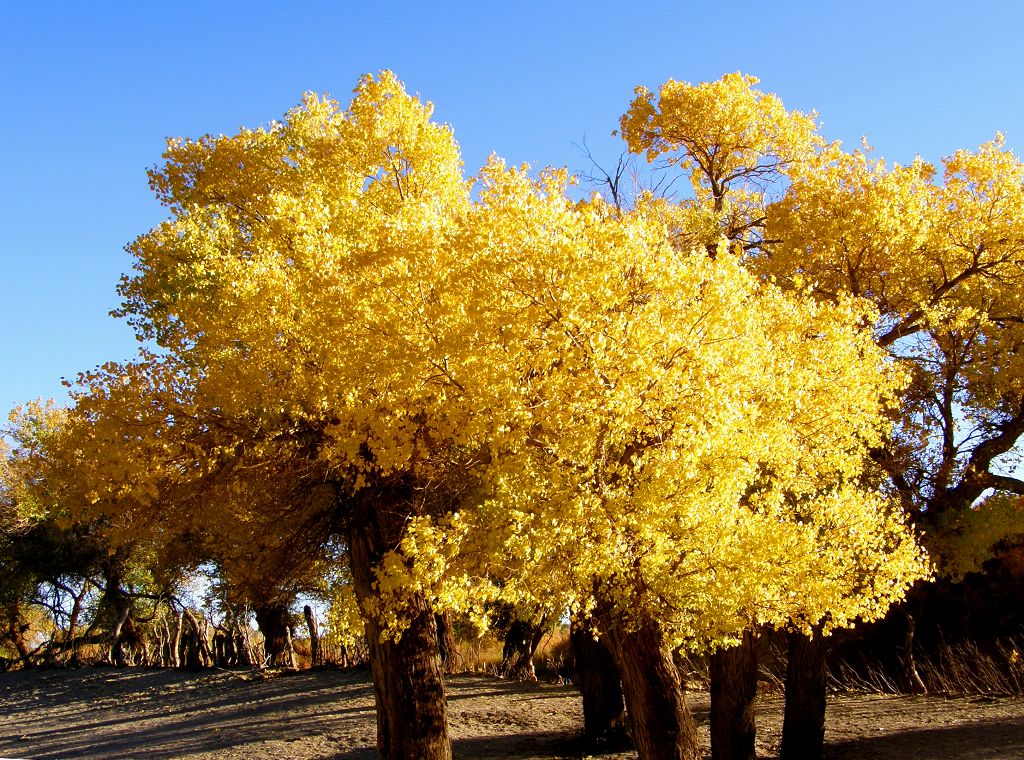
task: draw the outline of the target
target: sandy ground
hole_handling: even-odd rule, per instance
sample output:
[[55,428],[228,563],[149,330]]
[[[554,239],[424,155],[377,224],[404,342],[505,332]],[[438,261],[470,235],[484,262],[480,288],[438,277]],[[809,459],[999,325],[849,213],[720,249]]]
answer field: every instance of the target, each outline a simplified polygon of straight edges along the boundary
[[[306,671],[267,678],[244,672],[185,673],[153,670],[86,669],[0,674],[0,758],[218,758],[239,759],[376,758],[372,689],[366,672]],[[1024,758],[1024,699],[860,696],[835,696],[830,703],[826,738],[828,758],[884,760],[965,760],[977,758]],[[486,676],[454,676],[449,683],[450,720],[456,758],[502,758],[509,760],[582,757],[576,736],[581,723],[580,699],[571,687],[514,683]],[[781,725],[781,699],[769,696],[759,702],[759,757],[776,757]],[[692,691],[690,701],[707,748],[708,694]],[[610,760],[635,758],[635,752],[604,755]]]

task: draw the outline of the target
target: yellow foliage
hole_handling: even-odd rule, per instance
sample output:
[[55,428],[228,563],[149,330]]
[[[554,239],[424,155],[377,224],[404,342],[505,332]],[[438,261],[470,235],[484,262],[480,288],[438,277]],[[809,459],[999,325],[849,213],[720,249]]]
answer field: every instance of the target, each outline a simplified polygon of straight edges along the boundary
[[[132,244],[137,273],[122,283],[125,316],[163,351],[86,375],[76,408],[81,501],[141,533],[209,527],[234,550],[240,567],[279,553],[291,540],[345,527],[368,510],[388,549],[376,561],[376,587],[358,603],[387,634],[398,635],[415,597],[482,616],[483,603],[496,597],[580,609],[609,597],[629,620],[662,619],[673,643],[699,648],[731,638],[748,624],[874,618],[927,568],[894,506],[866,485],[864,455],[888,433],[884,411],[905,382],[863,328],[877,317],[863,301],[840,296],[825,304],[804,291],[789,293],[750,274],[736,257],[698,253],[744,241],[749,225],[729,226],[764,205],[758,178],[788,169],[820,146],[811,117],[788,113],[737,74],[714,86],[665,85],[656,109],[642,92],[623,127],[635,150],[689,150],[698,202],[713,201],[710,215],[694,204],[680,213],[651,198],[624,214],[596,198],[579,204],[566,195],[571,179],[563,169],[532,175],[492,157],[473,185],[464,179],[452,131],[430,121],[430,109],[388,73],[362,79],[348,108],[311,94],[279,124],[230,136],[172,142],[152,182],[171,218]],[[664,119],[686,118],[700,129],[719,129],[721,150],[667,130]],[[741,200],[726,207],[726,189]]]

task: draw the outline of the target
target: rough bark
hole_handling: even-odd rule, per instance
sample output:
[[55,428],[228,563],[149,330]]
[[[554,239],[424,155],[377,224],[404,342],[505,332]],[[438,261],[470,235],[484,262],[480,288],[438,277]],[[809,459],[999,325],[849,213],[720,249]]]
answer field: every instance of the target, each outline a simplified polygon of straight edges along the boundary
[[826,675],[825,662],[827,642],[817,628],[810,637],[799,632],[790,632],[788,639],[788,658],[785,691],[785,705],[783,729],[780,750],[780,760],[820,760],[823,754],[826,705]]
[[716,651],[711,657],[710,668],[711,692],[711,738],[712,760],[756,760],[755,742],[756,733],[755,716],[755,706],[758,668],[755,635],[748,629],[737,646]]
[[287,643],[286,650],[288,665],[292,670],[297,669],[297,664],[295,656],[295,651],[290,626],[285,628]]
[[194,667],[202,668],[211,665],[214,659],[208,642],[206,636],[206,630],[205,621],[200,622],[192,612],[187,608],[183,610],[184,617],[188,622],[194,634],[194,644],[196,650]]
[[113,612],[115,621],[111,633],[109,656],[111,663],[118,667],[123,667],[128,664],[125,650],[126,639],[135,631],[130,621],[131,609],[131,600],[122,588],[122,556],[114,554],[105,565],[103,570],[104,582],[104,595],[103,599]]
[[682,681],[657,621],[645,620],[638,628],[624,631],[617,620],[604,620],[607,638],[620,670],[632,738],[640,760],[697,760],[700,756],[696,725],[687,705]]
[[264,638],[263,646],[266,664],[271,667],[282,667],[288,665],[288,643],[290,618],[287,606],[281,603],[267,603],[254,607],[254,612],[257,624]]
[[129,601],[120,589],[115,587],[111,591],[108,587],[108,598],[117,616],[112,633],[112,639],[110,653],[111,663],[118,667],[123,667],[127,665],[127,659],[125,651],[125,629],[131,611]]
[[250,667],[254,665],[255,661],[253,654],[253,648],[247,636],[240,632],[236,632],[234,639],[235,650],[238,654],[237,658],[238,664]]
[[[367,636],[375,691],[377,723],[377,747],[383,760],[451,760],[452,750],[447,730],[447,708],[435,615],[424,595],[412,594],[405,612],[410,622],[397,641],[387,635],[374,615],[367,615]],[[378,494],[378,501],[372,503],[367,499],[356,506],[349,527],[349,554],[356,595],[362,608],[366,609],[374,594],[375,569],[387,550],[397,545],[406,513],[401,494]]]
[[317,667],[323,664],[320,643],[319,631],[317,622],[309,605],[305,605],[303,611],[306,623],[310,641],[310,654],[312,667]]
[[527,681],[537,681],[533,658],[546,629],[545,622],[543,618],[539,623],[527,620],[513,620],[504,638],[503,655],[500,667],[500,674],[510,678]]
[[8,607],[8,633],[17,651],[23,667],[29,667],[31,663],[31,652],[25,640],[24,634],[30,629],[29,625],[23,621],[19,603],[15,601]]
[[570,630],[570,637],[575,657],[576,682],[582,695],[584,719],[584,739],[591,748],[607,745],[616,746],[627,743],[625,728],[626,720],[624,699],[619,671],[612,654],[604,640],[595,638],[589,627],[574,620]]
[[219,626],[215,631],[213,638],[213,655],[215,667],[224,668],[229,667],[229,663],[226,644],[229,639]]

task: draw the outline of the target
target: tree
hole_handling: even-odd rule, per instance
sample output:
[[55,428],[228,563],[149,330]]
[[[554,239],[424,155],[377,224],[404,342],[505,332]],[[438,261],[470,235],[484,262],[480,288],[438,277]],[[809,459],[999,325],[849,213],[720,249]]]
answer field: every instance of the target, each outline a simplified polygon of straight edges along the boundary
[[[668,216],[714,208],[728,209],[733,188],[739,183],[739,222],[717,215],[718,226],[743,252],[743,259],[754,271],[824,301],[839,302],[852,296],[870,301],[878,314],[872,322],[876,343],[911,376],[892,412],[897,428],[870,452],[891,489],[917,524],[941,567],[945,563],[942,533],[989,488],[1021,493],[1021,483],[1005,465],[1023,431],[1016,359],[1020,327],[1018,253],[1021,241],[1022,164],[1004,147],[1001,137],[974,152],[960,151],[945,160],[941,182],[932,166],[918,158],[908,166],[888,166],[865,147],[851,152],[820,140],[807,116],[785,112],[777,98],[753,90],[756,80],[731,74],[719,82],[694,87],[671,82],[662,88],[659,100],[642,91],[622,123],[630,147],[651,157],[678,150],[673,161],[692,165],[696,199],[663,212]],[[754,183],[756,203],[748,202]]]
[[[663,160],[667,166],[689,169],[693,196],[676,203],[649,196],[640,199],[640,204],[659,214],[676,231],[675,238],[687,244],[702,243],[714,257],[713,240],[724,238],[730,251],[759,274],[764,271],[757,265],[780,245],[785,245],[768,220],[793,177],[836,146],[828,146],[818,133],[814,116],[787,111],[778,97],[755,90],[756,79],[733,73],[715,82],[692,85],[669,80],[654,94],[641,87],[621,123],[624,138],[632,152],[645,152],[649,161]],[[718,698],[712,708],[713,752],[717,758],[753,756],[753,710],[740,702],[726,704],[721,695],[742,692],[753,700],[756,668],[748,661],[755,650],[748,645],[732,650],[722,650],[714,655],[717,677],[740,679],[713,690]],[[747,736],[739,746],[724,742],[736,720],[743,722]],[[804,292],[797,277],[794,292]],[[797,628],[808,626],[806,619]]]
[[[362,80],[348,109],[310,95],[279,124],[230,136],[173,142],[151,181],[171,218],[130,245],[137,272],[122,283],[123,317],[160,349],[84,377],[78,402],[86,500],[124,522],[128,533],[203,522],[226,539],[250,511],[253,525],[272,525],[274,516],[341,537],[369,640],[377,701],[378,745],[384,758],[450,758],[435,613],[447,609],[479,610],[498,596],[541,606],[561,602],[595,618],[621,669],[634,737],[643,757],[691,757],[696,739],[670,650],[734,641],[752,622],[819,621],[827,611],[836,624],[875,614],[922,572],[921,558],[892,506],[864,483],[863,452],[883,435],[880,410],[898,382],[864,332],[865,309],[851,299],[829,304],[758,281],[728,255],[673,247],[661,215],[568,199],[566,172],[550,171],[535,179],[494,159],[483,169],[474,198],[449,128],[430,123],[430,110],[387,72]],[[120,460],[102,456],[116,443]]]
[[835,298],[850,292],[878,305],[877,342],[914,376],[901,400],[899,431],[873,454],[888,476],[894,490],[932,532],[946,513],[967,510],[988,488],[1024,494],[1024,482],[1008,474],[999,457],[1012,453],[1024,426],[1017,354],[1021,339],[1019,251],[1024,240],[1024,165],[997,139],[974,152],[960,151],[945,160],[941,183],[936,181],[935,169],[919,159],[908,166],[888,166],[865,149],[847,153],[836,149],[825,152],[792,178],[792,186],[769,216],[769,234],[781,240],[762,261],[765,271],[789,279],[797,275],[814,286],[820,298]]
[[[152,173],[152,183],[172,218],[131,245],[138,272],[123,282],[124,316],[162,351],[88,379],[80,404],[95,421],[92,452],[111,438],[131,438],[139,452],[127,479],[150,495],[145,507],[171,502],[227,533],[236,522],[237,507],[204,513],[198,496],[211,482],[252,495],[254,464],[283,475],[290,485],[284,502],[260,497],[246,505],[262,524],[272,509],[301,524],[319,515],[343,537],[354,590],[367,625],[377,697],[379,747],[384,758],[450,757],[434,612],[423,591],[412,586],[383,606],[378,575],[414,515],[444,514],[475,493],[478,470],[487,465],[486,445],[493,422],[482,399],[501,392],[485,359],[499,348],[485,322],[477,282],[464,277],[481,245],[471,228],[462,223],[471,205],[451,130],[429,122],[430,107],[405,93],[392,74],[363,78],[348,110],[311,95],[280,124],[227,137],[171,142],[163,169]],[[127,385],[171,391],[138,394],[126,415],[110,390]],[[124,488],[124,475],[107,479],[108,492]]]
[[409,562],[388,586],[403,587],[430,572],[443,593],[460,594],[469,568],[492,556],[507,597],[550,599],[559,593],[576,611],[593,612],[621,670],[634,740],[642,757],[691,757],[696,751],[695,733],[670,653],[677,646],[700,649],[735,640],[753,622],[814,624],[828,613],[836,625],[881,613],[925,570],[918,551],[894,506],[862,482],[867,446],[882,436],[887,383],[894,382],[852,302],[836,308],[759,282],[730,257],[673,249],[659,219],[647,213],[623,214],[597,200],[579,205],[565,197],[565,176],[555,172],[535,181],[492,163],[480,204],[490,210],[477,224],[491,239],[517,240],[490,257],[508,281],[504,323],[519,334],[537,337],[521,356],[524,404],[517,413],[524,443],[502,454],[493,497],[457,521],[417,518],[402,548]]
[[[109,661],[119,666],[127,664],[127,647],[145,647],[140,628],[144,616],[155,611],[175,571],[157,568],[157,556],[148,545],[129,546],[118,542],[116,527],[99,514],[84,515],[77,508],[83,497],[76,489],[76,460],[68,444],[74,415],[51,404],[32,403],[12,411],[10,427],[4,432],[14,446],[6,450],[0,470],[0,564],[4,571],[3,594],[11,636],[25,666],[34,661],[61,662],[70,650],[72,661],[76,661],[80,630],[91,617],[86,634],[96,629],[105,630]],[[47,621],[43,639],[30,653],[21,636],[26,629],[21,617],[29,608],[41,612],[35,617]]]

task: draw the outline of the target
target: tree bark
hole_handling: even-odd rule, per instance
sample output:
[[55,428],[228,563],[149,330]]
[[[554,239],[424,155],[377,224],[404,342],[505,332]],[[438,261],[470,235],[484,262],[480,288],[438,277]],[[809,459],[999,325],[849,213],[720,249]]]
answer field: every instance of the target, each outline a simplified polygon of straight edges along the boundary
[[605,619],[606,635],[620,670],[632,737],[640,760],[697,760],[700,756],[696,725],[687,705],[683,685],[670,651],[666,647],[660,627],[655,620],[646,620],[635,630],[624,631],[618,621]]
[[29,625],[23,621],[19,601],[14,601],[8,608],[8,632],[21,660],[23,669],[29,667],[31,663],[31,652],[25,640],[24,634],[30,629]]
[[125,667],[127,663],[126,655],[124,649],[124,638],[123,633],[130,614],[130,602],[119,588],[115,588],[112,593],[108,588],[109,599],[117,615],[116,621],[113,629],[110,656],[112,664],[118,667]]
[[180,611],[176,616],[175,629],[172,641],[173,667],[177,669],[184,667],[182,652],[184,628],[184,611]]
[[305,605],[303,611],[310,639],[310,647],[311,667],[317,667],[323,664],[320,643],[319,632],[317,622],[309,605]]
[[756,734],[755,707],[758,668],[755,635],[748,628],[737,646],[716,651],[711,657],[710,668],[711,692],[711,738],[712,760],[756,760],[755,741]]
[[264,654],[267,665],[274,667],[281,667],[287,665],[290,618],[287,606],[280,603],[268,603],[253,607],[257,624],[264,638]]
[[450,612],[446,611],[436,615],[435,622],[438,632],[439,652],[444,673],[449,674],[456,672],[458,665],[457,661],[458,655],[456,639],[454,633]]
[[296,662],[294,645],[291,633],[291,629],[289,625],[286,629],[286,635],[287,645],[286,650],[288,665],[292,670],[297,669],[297,662]]
[[612,654],[604,640],[595,638],[590,628],[574,620],[569,631],[575,657],[576,681],[582,695],[584,719],[584,738],[589,747],[593,748],[603,744],[618,745],[626,743],[625,725],[626,720],[624,699],[619,671]]
[[[447,708],[435,615],[423,594],[413,593],[405,611],[411,621],[397,641],[387,637],[375,614],[364,615],[376,700],[377,730],[377,747],[383,760],[452,760],[452,750],[447,728]],[[398,496],[390,495],[373,504],[364,499],[353,511],[349,528],[349,554],[356,595],[363,610],[374,596],[375,569],[388,549],[397,546],[406,514]]]
[[504,638],[502,662],[500,668],[500,674],[513,679],[533,681],[537,680],[533,658],[546,629],[543,618],[539,624],[528,620],[513,620]]
[[810,637],[795,631],[788,634],[788,658],[785,691],[784,721],[780,751],[780,760],[820,760],[823,754],[826,705],[826,682],[825,657],[828,643],[821,633],[820,628],[816,628]]
[[226,668],[229,664],[226,646],[228,638],[219,626],[215,631],[213,638],[213,656],[215,666],[219,668]]
[[195,661],[199,669],[211,665],[214,659],[208,642],[206,638],[205,624],[204,626],[187,607],[183,611],[184,618],[188,621],[194,633],[196,650]]

